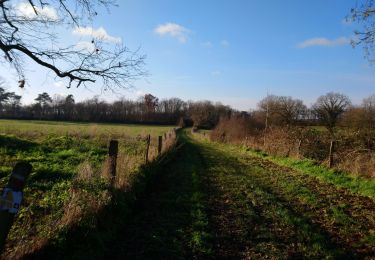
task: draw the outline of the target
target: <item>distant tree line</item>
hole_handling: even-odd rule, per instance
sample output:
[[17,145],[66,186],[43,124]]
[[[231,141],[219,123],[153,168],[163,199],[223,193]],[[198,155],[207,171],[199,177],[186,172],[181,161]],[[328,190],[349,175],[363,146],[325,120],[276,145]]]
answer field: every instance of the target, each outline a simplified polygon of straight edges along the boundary
[[98,96],[77,103],[73,95],[64,96],[58,95],[51,96],[47,93],[41,93],[34,99],[35,103],[28,105],[21,105],[21,96],[17,96],[12,92],[7,92],[4,88],[0,87],[0,118],[28,119],[49,120],[83,121],[90,122],[138,123],[147,124],[165,124],[178,125],[176,124],[194,125],[205,128],[213,128],[218,122],[221,116],[229,116],[234,110],[228,106],[208,101],[184,101],[178,98],[160,99],[150,94],[147,94],[137,100],[133,100],[121,99],[110,103],[100,99]]
[[290,97],[270,95],[263,99],[258,104],[258,109],[252,113],[253,118],[263,123],[264,128],[275,126],[290,127],[308,125],[317,125],[324,126],[332,136],[334,135],[338,125],[359,128],[370,128],[375,129],[375,94],[363,99],[362,103],[358,105],[353,105],[349,97],[343,94],[330,92],[319,97],[309,109],[301,100]]
[[62,96],[58,95],[51,96],[45,92],[38,95],[30,105],[22,105],[20,96],[12,92],[7,92],[0,83],[0,118],[77,121],[129,123],[164,124],[178,124],[193,125],[200,128],[211,129],[215,127],[221,118],[240,117],[250,121],[255,128],[266,129],[270,127],[280,126],[288,128],[305,125],[321,125],[326,127],[330,134],[334,135],[337,124],[363,128],[375,128],[375,94],[363,99],[362,105],[353,106],[350,99],[345,95],[338,93],[328,93],[319,97],[315,103],[309,108],[301,100],[286,96],[269,95],[261,100],[255,110],[249,112],[239,111],[219,103],[214,103],[210,101],[184,101],[178,98],[160,99],[148,93],[137,100],[121,99],[110,103],[102,100],[97,96],[77,103],[73,95]]

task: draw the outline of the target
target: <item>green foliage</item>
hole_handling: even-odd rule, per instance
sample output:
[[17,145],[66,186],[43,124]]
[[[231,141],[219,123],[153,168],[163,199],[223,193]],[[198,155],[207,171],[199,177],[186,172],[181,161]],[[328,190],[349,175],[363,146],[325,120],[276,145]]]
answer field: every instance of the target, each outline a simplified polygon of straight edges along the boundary
[[270,161],[281,165],[286,166],[304,173],[315,177],[321,180],[335,185],[339,187],[345,188],[351,191],[352,193],[370,197],[370,198],[375,199],[375,180],[361,177],[348,173],[349,172],[338,171],[334,169],[329,169],[323,166],[317,164],[312,160],[307,159],[299,160],[291,158],[272,156],[270,156],[264,153],[246,149],[248,153],[254,156],[262,157]]
[[[99,206],[108,203],[108,182],[99,177],[103,168],[103,164],[108,152],[108,143],[111,138],[118,138],[120,145],[119,154],[143,158],[144,154],[145,144],[141,139],[136,137],[142,133],[159,134],[166,132],[167,127],[103,124],[80,124],[55,122],[0,120],[0,187],[4,187],[7,182],[12,168],[17,161],[22,160],[32,163],[33,169],[24,191],[24,202],[9,236],[9,244],[13,246],[8,253],[16,254],[34,250],[40,244],[50,241],[62,245],[66,243],[65,238],[69,223],[75,223],[79,221],[81,226],[92,225],[95,212]],[[79,166],[84,163],[89,163],[93,175],[86,180],[79,180]],[[69,220],[67,207],[73,203],[71,211],[78,207],[82,213],[78,218],[73,211]],[[85,213],[91,215],[91,217],[85,217]],[[80,201],[74,200],[81,197]]]

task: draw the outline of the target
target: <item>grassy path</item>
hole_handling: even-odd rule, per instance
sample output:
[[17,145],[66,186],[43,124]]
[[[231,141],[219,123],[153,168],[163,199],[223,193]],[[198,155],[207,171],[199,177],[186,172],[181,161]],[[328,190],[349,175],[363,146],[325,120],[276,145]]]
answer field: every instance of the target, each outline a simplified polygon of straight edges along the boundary
[[374,258],[375,244],[375,203],[372,199],[358,195],[319,180],[313,177],[252,155],[229,146],[211,143],[182,136],[186,143],[178,152],[175,158],[164,167],[163,172],[159,173],[148,190],[146,195],[140,202],[132,221],[122,233],[125,240],[118,244],[116,250],[116,258],[150,258],[154,259],[189,258],[265,258],[269,257],[284,258]]
[[202,178],[205,168],[199,148],[188,142],[177,152],[172,161],[164,166],[162,171],[155,176],[146,192],[146,196],[139,201],[138,206],[132,219],[123,232],[121,237],[121,241],[114,250],[116,254],[115,258],[122,259],[183,259],[196,257],[203,258],[210,257],[211,251],[209,240],[207,216],[205,212],[206,207],[205,203],[206,199],[203,191]]

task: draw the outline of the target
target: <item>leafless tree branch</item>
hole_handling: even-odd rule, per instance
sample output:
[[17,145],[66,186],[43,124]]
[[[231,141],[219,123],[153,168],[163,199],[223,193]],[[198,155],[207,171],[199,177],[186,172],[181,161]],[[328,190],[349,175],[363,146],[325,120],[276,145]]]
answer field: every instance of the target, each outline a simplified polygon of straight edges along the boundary
[[346,19],[351,22],[356,22],[361,25],[361,29],[354,31],[356,38],[352,40],[352,46],[355,47],[359,45],[363,46],[365,52],[365,56],[370,62],[374,62],[375,46],[375,9],[374,0],[358,0],[357,5],[351,9],[351,13]]
[[78,87],[87,83],[101,83],[105,89],[124,88],[129,87],[134,80],[147,74],[143,71],[145,56],[140,55],[138,51],[132,52],[120,43],[111,44],[102,39],[90,39],[90,42],[85,42],[86,46],[72,45],[65,47],[61,46],[57,30],[62,27],[75,28],[83,27],[97,15],[96,8],[101,7],[108,8],[115,5],[115,0],[79,0],[71,1],[59,0],[37,1],[29,0],[23,3],[23,8],[32,8],[25,14],[19,10],[19,2],[10,0],[0,0],[0,49],[4,54],[4,59],[0,63],[10,63],[18,73],[20,80],[24,80],[24,61],[29,60],[54,72],[57,77],[68,80],[67,88],[74,86]]

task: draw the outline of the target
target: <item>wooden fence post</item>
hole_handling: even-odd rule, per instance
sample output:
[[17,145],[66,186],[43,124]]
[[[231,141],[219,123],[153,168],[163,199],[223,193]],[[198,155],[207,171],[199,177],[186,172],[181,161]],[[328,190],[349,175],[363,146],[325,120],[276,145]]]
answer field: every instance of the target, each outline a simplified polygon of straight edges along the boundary
[[301,158],[301,149],[302,139],[298,139],[297,154],[298,158]]
[[162,150],[162,136],[159,136],[158,139],[158,155],[160,155]]
[[3,190],[0,196],[0,254],[3,252],[6,240],[7,237],[13,223],[15,215],[18,211],[20,207],[22,200],[23,195],[22,191],[24,187],[26,178],[28,177],[33,167],[29,163],[23,162],[18,162],[14,167],[7,185]]
[[116,140],[111,140],[109,146],[109,160],[110,166],[109,164],[110,170],[109,168],[112,179],[113,180],[115,179],[116,173],[117,158],[118,150],[118,141]]
[[333,167],[334,162],[333,155],[335,147],[335,141],[331,140],[330,144],[329,155],[329,165],[328,163],[329,168]]
[[150,139],[151,138],[150,135],[150,133],[147,137],[146,144],[146,151],[145,158],[145,162],[148,163],[149,157],[148,158],[149,153]]

